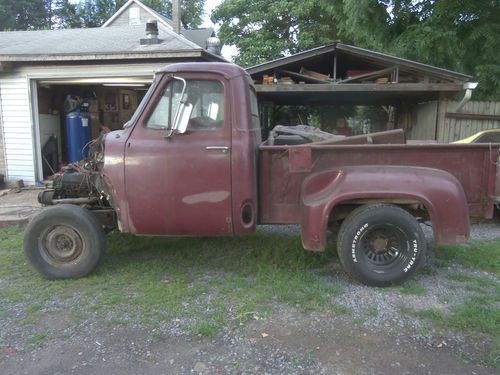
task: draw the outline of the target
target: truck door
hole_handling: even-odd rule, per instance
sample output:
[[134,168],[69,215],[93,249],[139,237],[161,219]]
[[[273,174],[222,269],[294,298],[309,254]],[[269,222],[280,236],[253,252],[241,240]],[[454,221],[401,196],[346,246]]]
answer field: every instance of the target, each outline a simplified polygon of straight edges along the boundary
[[[165,76],[158,86],[149,104],[135,126],[125,146],[125,168],[126,190],[132,232],[138,234],[215,236],[232,233],[231,187],[231,127],[229,111],[227,85],[222,81],[214,79],[198,79],[194,76],[185,75],[185,88],[183,81]],[[166,137],[176,114],[183,90],[184,94],[183,100],[192,104],[193,108],[186,133]]]

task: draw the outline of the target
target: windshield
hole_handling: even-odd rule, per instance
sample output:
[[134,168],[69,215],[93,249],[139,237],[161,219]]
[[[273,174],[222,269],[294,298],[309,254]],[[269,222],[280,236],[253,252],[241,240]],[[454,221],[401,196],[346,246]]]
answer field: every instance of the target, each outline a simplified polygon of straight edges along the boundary
[[156,76],[153,82],[148,90],[146,94],[141,101],[138,107],[134,113],[131,119],[124,124],[123,128],[127,128],[131,126],[136,122],[139,116],[143,110],[146,104],[149,100],[160,78],[159,76]]

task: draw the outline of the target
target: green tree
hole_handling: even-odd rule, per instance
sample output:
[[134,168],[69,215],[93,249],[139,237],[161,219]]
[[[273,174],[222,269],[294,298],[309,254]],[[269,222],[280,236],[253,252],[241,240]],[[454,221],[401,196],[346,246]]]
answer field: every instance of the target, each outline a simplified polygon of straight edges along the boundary
[[306,0],[299,2],[295,0],[225,0],[221,5],[217,7],[212,15],[212,20],[220,25],[219,36],[224,43],[235,45],[240,50],[235,62],[243,66],[248,66],[286,55],[293,54],[302,50],[327,43],[338,38],[336,10],[341,5],[341,0],[328,1]]
[[115,13],[127,0],[84,0],[79,4],[77,12],[80,19],[83,27],[99,27]]
[[471,0],[448,0],[432,2],[432,10],[424,17],[410,25],[400,34],[393,33],[393,44],[388,49],[397,54],[426,63],[464,72],[473,76],[480,84],[474,94],[476,99],[485,99],[500,100],[500,61],[498,57],[500,49],[500,1],[494,0],[475,1]]
[[45,6],[45,2],[42,0],[32,1],[34,0],[2,0],[0,3],[0,24],[1,30],[31,30],[48,28],[47,19],[47,12]]
[[0,24],[1,30],[29,30],[59,28],[77,27],[81,24],[79,18],[76,13],[76,6],[67,0],[2,0],[0,3]]

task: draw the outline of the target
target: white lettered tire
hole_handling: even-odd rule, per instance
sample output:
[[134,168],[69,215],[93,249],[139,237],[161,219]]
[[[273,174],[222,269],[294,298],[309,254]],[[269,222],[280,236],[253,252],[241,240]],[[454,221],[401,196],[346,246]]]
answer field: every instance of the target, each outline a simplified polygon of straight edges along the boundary
[[399,207],[388,204],[375,204],[361,206],[352,211],[350,215],[345,219],[340,228],[337,241],[337,249],[340,261],[346,271],[355,279],[367,285],[383,287],[400,283],[406,280],[417,268],[424,257],[426,249],[426,240],[418,222],[411,214]]

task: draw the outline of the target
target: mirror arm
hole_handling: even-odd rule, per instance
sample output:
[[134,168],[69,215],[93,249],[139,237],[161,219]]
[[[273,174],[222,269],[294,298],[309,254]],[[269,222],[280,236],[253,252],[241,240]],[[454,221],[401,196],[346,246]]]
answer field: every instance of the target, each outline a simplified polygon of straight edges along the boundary
[[[180,111],[182,107],[182,105],[185,101],[184,100],[183,101],[185,92],[187,85],[187,84],[186,80],[180,77],[172,76],[173,79],[179,80],[183,82],[183,87],[180,98],[179,105],[176,112],[174,119],[174,124],[172,125],[176,125],[178,121],[178,118],[180,114]],[[175,126],[171,126],[171,129],[174,131],[177,129],[173,127]]]
[[172,129],[167,129],[165,133],[164,138],[171,138],[174,132]]

